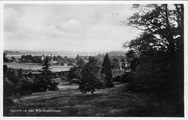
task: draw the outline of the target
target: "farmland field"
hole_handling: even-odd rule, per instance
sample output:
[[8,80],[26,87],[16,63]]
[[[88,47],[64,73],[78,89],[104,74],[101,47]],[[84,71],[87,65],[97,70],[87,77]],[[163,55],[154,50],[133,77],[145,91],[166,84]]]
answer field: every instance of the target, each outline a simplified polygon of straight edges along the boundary
[[[39,64],[33,63],[15,63],[12,62],[8,63],[3,63],[6,65],[10,68],[16,69],[20,69],[21,68],[25,70],[37,70],[42,68],[43,67]],[[49,68],[51,68],[51,71],[55,72],[64,71],[69,71],[69,69],[73,66],[65,66],[53,65]]]

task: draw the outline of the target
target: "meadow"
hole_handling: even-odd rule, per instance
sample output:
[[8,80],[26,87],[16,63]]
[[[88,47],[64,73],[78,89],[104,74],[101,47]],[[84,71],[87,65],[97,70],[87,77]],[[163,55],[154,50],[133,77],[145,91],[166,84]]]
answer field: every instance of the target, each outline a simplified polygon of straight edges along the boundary
[[14,98],[18,101],[16,105],[7,107],[4,108],[4,116],[53,116],[72,117],[76,116],[81,117],[79,116],[100,117],[134,117],[165,116],[173,116],[171,115],[177,116],[173,112],[175,108],[173,106],[174,103],[170,103],[170,101],[159,101],[158,98],[149,92],[136,92],[126,91],[126,85],[118,82],[114,83],[116,87],[96,90],[93,96],[91,93],[82,94],[78,89],[78,85],[75,84],[69,85],[67,81],[59,83],[59,91],[51,91],[36,93],[32,93],[31,95],[21,96],[17,96]]

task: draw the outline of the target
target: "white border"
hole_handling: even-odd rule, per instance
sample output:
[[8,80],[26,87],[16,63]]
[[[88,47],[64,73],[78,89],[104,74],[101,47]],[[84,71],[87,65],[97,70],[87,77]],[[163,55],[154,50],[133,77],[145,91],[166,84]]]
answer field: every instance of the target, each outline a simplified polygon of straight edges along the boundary
[[[184,62],[185,60],[184,69],[184,92],[185,112],[184,110],[185,115],[184,118],[180,117],[3,117],[3,107],[2,103],[3,99],[3,83],[2,85],[3,79],[0,79],[1,80],[0,85],[0,94],[2,95],[0,98],[0,116],[0,120],[1,118],[9,120],[10,119],[34,119],[43,119],[47,120],[52,119],[65,119],[63,120],[69,119],[73,119],[71,120],[78,119],[102,119],[106,120],[113,119],[123,120],[126,119],[131,119],[133,120],[138,119],[142,120],[149,119],[155,120],[153,119],[165,119],[170,120],[179,119],[188,120],[188,115],[187,117],[188,109],[187,111],[188,105],[187,103],[188,99],[187,90],[188,85],[187,78],[187,74],[186,74],[188,70],[187,63],[186,61],[188,61],[188,48],[187,50],[188,42],[185,40],[188,40],[188,35],[186,34],[188,30],[187,28],[188,26],[187,21],[188,23],[188,16],[187,18],[188,12],[188,1],[0,1],[0,42],[1,56],[3,55],[3,24],[3,8],[4,4],[139,4],[152,4],[152,3],[156,4],[158,3],[163,4],[167,3],[166,4],[180,3],[184,4],[184,27],[185,31],[184,38],[184,42],[185,46],[184,51]],[[0,63],[1,67],[0,72],[0,78],[3,78],[3,73],[2,75],[3,67],[3,58],[4,57],[0,57]]]

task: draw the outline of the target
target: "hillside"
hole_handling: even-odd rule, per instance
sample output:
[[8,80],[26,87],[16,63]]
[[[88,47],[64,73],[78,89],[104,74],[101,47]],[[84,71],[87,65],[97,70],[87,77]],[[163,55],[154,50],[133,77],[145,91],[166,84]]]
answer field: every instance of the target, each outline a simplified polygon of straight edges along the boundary
[[112,51],[107,54],[112,56],[113,55],[120,55],[124,56],[125,55],[125,51]]
[[[170,101],[163,101],[159,102],[155,96],[148,92],[145,93],[141,92],[134,93],[136,92],[125,91],[125,86],[122,84],[115,84],[115,88],[109,88],[98,90],[92,96],[90,92],[86,94],[81,93],[78,89],[78,85],[65,85],[59,86],[60,90],[56,91],[52,91],[35,93],[17,98],[18,103],[13,106],[4,107],[4,115],[7,116],[54,116],[62,116],[66,117],[75,116],[98,116],[128,117],[135,116],[133,117],[144,116],[178,116],[174,111],[174,103]],[[65,80],[62,84],[64,84]]]

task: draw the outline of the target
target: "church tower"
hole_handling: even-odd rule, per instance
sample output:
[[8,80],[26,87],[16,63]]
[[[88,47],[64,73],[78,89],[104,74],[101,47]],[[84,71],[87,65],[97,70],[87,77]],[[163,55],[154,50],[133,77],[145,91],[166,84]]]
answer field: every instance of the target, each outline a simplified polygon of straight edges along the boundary
[[44,50],[43,53],[41,60],[44,61],[45,55],[44,54]]
[[51,66],[53,62],[53,55],[51,53]]

